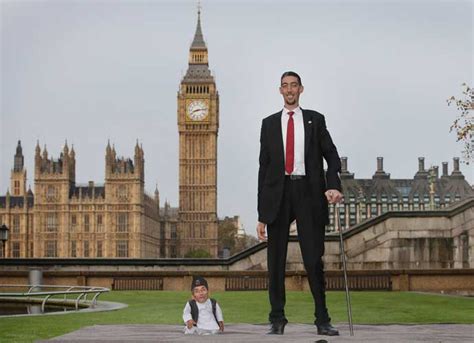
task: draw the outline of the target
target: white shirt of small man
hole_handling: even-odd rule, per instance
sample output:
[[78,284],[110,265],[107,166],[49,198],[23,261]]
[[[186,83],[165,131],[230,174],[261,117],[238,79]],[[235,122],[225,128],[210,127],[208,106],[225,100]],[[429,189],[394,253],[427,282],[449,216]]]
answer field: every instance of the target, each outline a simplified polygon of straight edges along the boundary
[[[197,325],[189,329],[185,326],[184,334],[197,334],[202,335],[219,334],[219,326],[214,316],[212,309],[212,304],[210,299],[208,299],[203,303],[196,302],[199,311],[199,315]],[[185,324],[190,320],[192,320],[191,309],[188,301],[183,311],[183,320]],[[218,303],[216,303],[216,314],[218,322],[224,321],[222,311]]]

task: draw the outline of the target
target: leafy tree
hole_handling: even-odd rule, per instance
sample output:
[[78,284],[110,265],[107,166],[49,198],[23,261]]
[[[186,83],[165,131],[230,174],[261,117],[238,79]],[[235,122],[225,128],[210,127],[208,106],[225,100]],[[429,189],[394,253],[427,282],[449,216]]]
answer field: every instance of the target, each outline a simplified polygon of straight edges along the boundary
[[235,250],[236,251],[233,253],[237,253],[241,251],[249,248],[259,243],[258,239],[254,236],[245,234],[246,235],[241,236],[236,239]]
[[218,244],[218,248],[221,252],[224,248],[228,248],[231,256],[251,247],[259,242],[254,236],[245,234],[243,235],[238,235],[238,230],[234,223],[230,221],[222,221],[219,225]]
[[186,258],[211,258],[211,254],[207,251],[203,249],[197,249],[195,250],[191,250],[187,252],[184,256]]
[[452,96],[447,100],[448,106],[455,104],[460,113],[453,123],[450,128],[450,132],[455,131],[457,136],[457,141],[463,141],[465,150],[463,151],[464,161],[468,165],[474,158],[474,151],[473,153],[474,143],[473,137],[474,133],[474,118],[473,114],[474,108],[474,90],[464,83],[462,85],[463,89],[462,93],[463,95],[463,99],[458,99]]
[[223,221],[219,223],[218,234],[218,248],[220,252],[225,248],[229,249],[231,254],[232,254],[235,247],[237,232],[237,228],[232,222],[228,221]]

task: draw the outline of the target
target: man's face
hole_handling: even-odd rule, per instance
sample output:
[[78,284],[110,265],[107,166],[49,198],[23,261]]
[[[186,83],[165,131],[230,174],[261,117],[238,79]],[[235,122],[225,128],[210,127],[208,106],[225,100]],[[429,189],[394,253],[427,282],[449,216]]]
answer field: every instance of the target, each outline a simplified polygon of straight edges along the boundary
[[192,292],[194,300],[195,300],[200,303],[204,303],[208,298],[208,291],[206,287],[204,286],[196,286],[198,287],[194,287],[193,292]]
[[301,93],[303,92],[304,88],[298,81],[298,79],[294,76],[286,76],[281,80],[280,92],[284,99],[286,106],[295,106],[295,107],[299,105],[299,98]]

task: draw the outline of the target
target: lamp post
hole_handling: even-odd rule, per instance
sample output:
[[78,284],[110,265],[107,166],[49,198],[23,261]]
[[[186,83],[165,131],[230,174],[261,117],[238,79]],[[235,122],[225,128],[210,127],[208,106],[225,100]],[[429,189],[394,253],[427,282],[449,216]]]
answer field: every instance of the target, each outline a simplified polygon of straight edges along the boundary
[[5,250],[6,246],[6,242],[8,239],[9,230],[7,226],[4,223],[1,227],[0,225],[0,239],[2,242],[2,257],[5,258],[6,256],[6,252]]

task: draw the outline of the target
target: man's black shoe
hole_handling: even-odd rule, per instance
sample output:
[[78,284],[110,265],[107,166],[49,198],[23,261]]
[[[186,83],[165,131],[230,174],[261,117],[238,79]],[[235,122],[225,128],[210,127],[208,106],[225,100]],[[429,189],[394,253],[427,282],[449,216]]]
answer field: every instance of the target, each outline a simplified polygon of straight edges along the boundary
[[287,320],[283,320],[285,321],[272,322],[271,324],[271,328],[268,334],[283,335],[285,326],[288,322]]
[[317,328],[318,335],[337,336],[339,335],[339,331],[335,328],[329,323],[325,323],[327,324],[321,324],[317,325],[316,324]]

